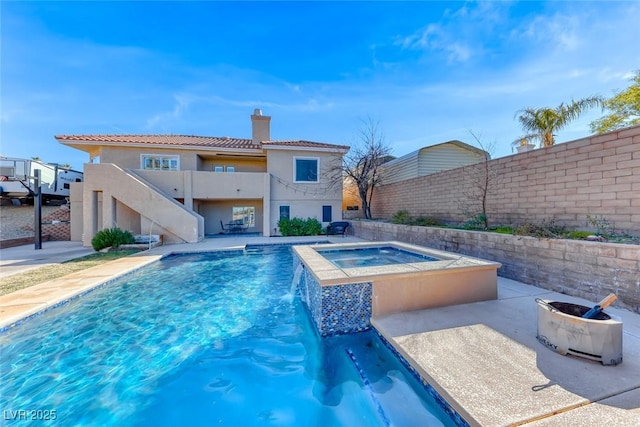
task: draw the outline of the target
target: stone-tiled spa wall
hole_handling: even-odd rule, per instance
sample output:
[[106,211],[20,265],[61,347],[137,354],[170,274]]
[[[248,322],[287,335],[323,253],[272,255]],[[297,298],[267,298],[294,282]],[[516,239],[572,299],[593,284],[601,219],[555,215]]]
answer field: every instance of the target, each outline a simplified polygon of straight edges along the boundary
[[[302,300],[306,303],[316,326],[321,336],[359,332],[369,329],[372,310],[372,282],[352,283],[322,287],[309,271],[305,268],[297,288],[301,295]],[[301,263],[296,258],[296,264]]]

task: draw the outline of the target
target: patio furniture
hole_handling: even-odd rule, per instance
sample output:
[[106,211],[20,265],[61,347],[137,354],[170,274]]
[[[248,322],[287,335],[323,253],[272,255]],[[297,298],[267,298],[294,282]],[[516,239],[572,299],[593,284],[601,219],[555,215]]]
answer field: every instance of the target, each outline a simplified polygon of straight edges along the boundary
[[225,228],[225,224],[221,221],[220,222],[223,233],[225,232],[232,233],[240,233],[245,231],[248,229],[248,225],[246,224],[241,220],[234,220],[234,221],[227,223]]
[[327,235],[331,234],[334,235],[340,235],[344,236],[348,228],[349,226],[350,228],[350,223],[346,221],[338,221],[336,222],[331,222],[327,227],[326,232],[327,230]]

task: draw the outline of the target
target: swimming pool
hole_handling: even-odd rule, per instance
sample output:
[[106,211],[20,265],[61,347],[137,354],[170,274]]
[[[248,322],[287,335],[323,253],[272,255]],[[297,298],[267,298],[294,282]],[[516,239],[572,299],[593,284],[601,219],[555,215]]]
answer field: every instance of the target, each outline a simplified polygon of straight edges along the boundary
[[320,425],[325,426],[454,425],[451,420],[373,332],[319,339],[299,298],[289,298],[293,261],[290,247],[282,246],[250,250],[178,255],[168,257],[60,307],[48,311],[0,334],[0,404],[5,422],[11,425],[31,424],[10,420],[19,411],[42,411],[55,411],[56,425],[129,425],[134,426],[195,425]]
[[339,268],[368,267],[398,264],[433,261],[437,261],[439,259],[429,256],[403,250],[389,246],[382,246],[380,247],[370,247],[343,249],[334,249],[318,250],[319,253]]

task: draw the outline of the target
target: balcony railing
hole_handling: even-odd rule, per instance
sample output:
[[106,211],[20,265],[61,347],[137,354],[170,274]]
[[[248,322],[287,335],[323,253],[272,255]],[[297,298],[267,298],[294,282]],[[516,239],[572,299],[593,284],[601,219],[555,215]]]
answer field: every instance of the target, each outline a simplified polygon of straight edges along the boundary
[[188,195],[195,199],[253,199],[262,198],[269,183],[269,173],[239,172],[227,173],[200,171],[160,171],[136,170],[136,173],[174,198],[183,198]]

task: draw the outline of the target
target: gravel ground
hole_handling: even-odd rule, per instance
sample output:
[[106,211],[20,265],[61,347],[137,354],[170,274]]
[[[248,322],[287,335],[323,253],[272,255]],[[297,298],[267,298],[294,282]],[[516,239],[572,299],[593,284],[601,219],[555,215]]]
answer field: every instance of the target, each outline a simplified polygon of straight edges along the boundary
[[[3,240],[16,238],[33,236],[34,214],[34,206],[0,206],[0,240]],[[58,206],[42,206],[41,214],[43,218],[60,207]]]

